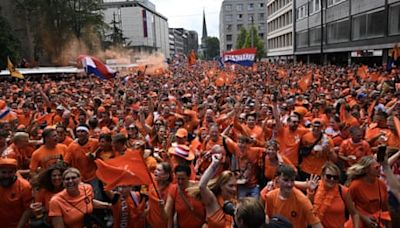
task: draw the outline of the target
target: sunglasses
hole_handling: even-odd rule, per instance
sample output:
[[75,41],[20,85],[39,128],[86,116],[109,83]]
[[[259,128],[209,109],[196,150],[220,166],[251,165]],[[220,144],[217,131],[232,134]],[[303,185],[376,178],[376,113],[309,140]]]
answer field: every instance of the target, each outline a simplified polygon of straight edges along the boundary
[[337,181],[338,179],[339,181],[339,176],[337,175],[325,174],[325,177],[328,179]]
[[64,181],[74,180],[80,177],[76,176],[73,176],[75,177],[70,177],[64,178]]

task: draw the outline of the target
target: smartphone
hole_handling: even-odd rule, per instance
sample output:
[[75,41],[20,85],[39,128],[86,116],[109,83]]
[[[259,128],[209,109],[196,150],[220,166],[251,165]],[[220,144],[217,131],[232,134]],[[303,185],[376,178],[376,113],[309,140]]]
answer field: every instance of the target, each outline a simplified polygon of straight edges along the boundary
[[386,145],[383,145],[378,147],[377,156],[377,161],[380,163],[382,163],[384,160],[386,153],[386,147],[387,149]]

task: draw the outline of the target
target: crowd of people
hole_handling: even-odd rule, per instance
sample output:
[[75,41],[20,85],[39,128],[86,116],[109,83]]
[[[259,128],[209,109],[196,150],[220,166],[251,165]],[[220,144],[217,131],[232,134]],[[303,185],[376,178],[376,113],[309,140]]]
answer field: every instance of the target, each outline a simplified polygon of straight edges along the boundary
[[[0,215],[3,227],[154,227],[299,227],[400,227],[400,99],[400,70],[395,68],[389,71],[382,67],[315,65],[258,62],[251,67],[228,65],[221,69],[216,62],[200,62],[193,65],[174,62],[160,75],[147,75],[140,71],[128,78],[121,77],[103,81],[93,76],[75,76],[59,78],[45,77],[24,80],[4,79],[0,85]],[[124,173],[100,172],[99,164],[110,164]],[[121,165],[137,157],[145,165],[134,167]],[[140,182],[140,178],[148,174],[152,182]],[[102,177],[106,175],[115,177],[112,183]]]

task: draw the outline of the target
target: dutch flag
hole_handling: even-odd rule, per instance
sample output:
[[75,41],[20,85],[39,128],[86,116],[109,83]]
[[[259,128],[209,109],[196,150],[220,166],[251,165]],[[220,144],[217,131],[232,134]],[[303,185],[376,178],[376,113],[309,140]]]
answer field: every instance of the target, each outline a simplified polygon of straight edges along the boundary
[[113,70],[103,63],[98,59],[94,57],[86,55],[82,55],[78,57],[78,62],[81,62],[85,70],[85,71],[88,75],[93,74],[102,80],[106,80],[114,78],[117,72]]

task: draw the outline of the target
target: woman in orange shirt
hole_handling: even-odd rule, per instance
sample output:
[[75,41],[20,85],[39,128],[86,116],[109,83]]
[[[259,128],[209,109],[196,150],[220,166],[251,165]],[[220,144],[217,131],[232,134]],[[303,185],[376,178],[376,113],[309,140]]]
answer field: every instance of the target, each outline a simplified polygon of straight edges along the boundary
[[84,227],[84,214],[91,214],[94,208],[104,209],[111,208],[111,204],[95,200],[91,185],[81,183],[81,175],[78,169],[74,168],[68,168],[63,174],[63,182],[65,189],[51,198],[49,208],[49,217],[51,217],[54,228],[80,228]]
[[[365,156],[347,170],[348,181],[350,181],[349,192],[356,208],[359,213],[361,221],[361,227],[386,227],[385,225],[390,225],[390,216],[388,210],[388,197],[386,185],[383,181],[379,179],[380,171],[380,165],[373,156]],[[348,225],[346,223],[346,228],[351,226],[351,220]]]
[[49,210],[49,204],[52,197],[59,192],[63,190],[62,174],[66,168],[64,164],[60,163],[57,163],[50,166],[50,167],[39,174],[39,189],[36,195],[35,196],[35,202],[39,202],[43,205],[46,212]]
[[148,224],[155,228],[160,228],[167,227],[172,224],[172,220],[168,218],[166,214],[165,214],[163,202],[167,201],[168,194],[171,188],[171,183],[173,179],[171,164],[164,162],[157,164],[156,169],[154,173],[154,178],[156,182],[155,185],[149,185],[149,211],[146,219]]
[[354,227],[359,227],[359,217],[355,210],[354,205],[347,188],[339,184],[340,170],[338,166],[331,162],[326,162],[322,168],[321,180],[319,183],[309,184],[307,194],[314,206],[313,211],[318,216],[324,228],[330,228],[343,227],[347,219],[345,215],[346,208],[351,213],[354,223]]
[[203,175],[200,180],[198,187],[194,187],[189,189],[190,195],[197,199],[200,199],[205,207],[208,227],[211,228],[230,228],[233,223],[233,218],[229,215],[224,213],[223,206],[225,201],[235,201],[237,190],[236,178],[232,172],[227,170],[222,172],[219,176],[214,179],[210,181],[210,180],[215,174],[218,168],[222,161],[222,157],[221,153],[223,149],[221,146],[215,145],[212,150],[220,152],[212,155],[212,162]]
[[177,220],[179,227],[201,227],[205,222],[205,210],[203,205],[201,201],[195,199],[188,195],[187,188],[193,186],[194,182],[189,181],[191,174],[191,170],[189,166],[185,165],[177,165],[174,170],[177,184],[173,184],[170,192],[166,202],[165,211],[166,215],[171,218],[174,214],[174,210],[177,215]]

